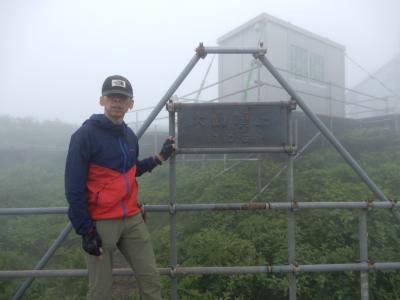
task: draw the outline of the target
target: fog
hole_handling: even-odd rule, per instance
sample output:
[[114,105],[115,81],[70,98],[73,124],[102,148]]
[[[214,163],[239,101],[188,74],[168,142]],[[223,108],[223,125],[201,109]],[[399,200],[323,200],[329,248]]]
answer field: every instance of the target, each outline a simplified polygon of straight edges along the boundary
[[[0,114],[21,117],[33,117],[39,120],[54,119],[79,124],[91,114],[102,111],[98,103],[102,81],[107,75],[120,74],[129,78],[134,88],[135,108],[149,107],[156,104],[194,54],[194,50],[201,41],[207,46],[215,46],[217,38],[263,12],[267,13],[346,46],[346,53],[369,72],[373,72],[400,52],[400,0],[356,0],[314,1],[310,0],[294,1],[285,0],[213,1],[120,1],[80,1],[76,0],[62,1],[39,0],[35,1],[2,1],[0,3],[0,85],[2,92],[0,99]],[[179,95],[198,88],[210,59],[206,61],[200,61],[194,72],[180,89]],[[346,86],[351,87],[364,78],[366,74],[346,60]],[[209,80],[216,79],[215,72]]]

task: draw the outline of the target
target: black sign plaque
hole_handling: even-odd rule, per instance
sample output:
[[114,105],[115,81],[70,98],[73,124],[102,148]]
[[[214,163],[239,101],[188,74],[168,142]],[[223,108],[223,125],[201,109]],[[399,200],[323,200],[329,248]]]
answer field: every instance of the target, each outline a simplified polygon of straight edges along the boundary
[[277,147],[284,147],[288,145],[288,113],[290,113],[289,102],[258,103],[210,103],[204,104],[186,103],[181,103],[176,108],[178,119],[178,145],[179,149],[190,148],[254,148]]

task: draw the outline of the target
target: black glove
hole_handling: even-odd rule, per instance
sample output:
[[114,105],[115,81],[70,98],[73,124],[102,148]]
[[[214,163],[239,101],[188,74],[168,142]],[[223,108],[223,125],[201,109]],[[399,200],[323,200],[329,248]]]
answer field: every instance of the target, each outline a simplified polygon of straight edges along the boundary
[[88,254],[96,256],[100,256],[102,254],[100,250],[102,243],[101,239],[97,232],[95,228],[93,227],[90,231],[90,232],[82,236],[82,247]]
[[175,141],[171,137],[167,139],[166,140],[163,145],[159,154],[163,160],[167,160],[172,154],[175,150],[174,147]]

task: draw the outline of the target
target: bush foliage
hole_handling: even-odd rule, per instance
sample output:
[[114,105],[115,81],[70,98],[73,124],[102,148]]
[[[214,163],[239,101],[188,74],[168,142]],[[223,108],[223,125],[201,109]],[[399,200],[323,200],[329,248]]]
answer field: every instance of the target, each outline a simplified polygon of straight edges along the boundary
[[[180,266],[258,266],[287,264],[287,211],[252,212],[248,211],[208,211],[178,213],[178,260]],[[180,163],[177,168],[177,203],[222,203],[247,202],[257,194],[257,175],[260,169],[262,185],[266,184],[286,163],[282,157],[264,155],[260,161],[245,162],[217,176],[224,168],[223,162]],[[0,161],[0,207],[29,207],[66,206],[63,187],[63,176],[65,153],[44,148],[26,159],[21,159],[27,152],[18,155],[14,152],[8,159],[4,157]],[[296,260],[298,264],[319,264],[352,263],[359,261],[358,231],[358,210],[296,210]],[[372,193],[353,171],[327,143],[317,142],[317,146],[300,157],[295,164],[295,200],[300,201],[375,201]],[[45,215],[39,216],[0,216],[0,270],[32,269],[67,223],[67,216]],[[288,274],[241,275],[187,275],[178,277],[180,299],[288,299]],[[389,198],[395,199],[399,196],[400,163],[399,138],[391,132],[353,131],[339,137],[352,154]],[[299,273],[298,278],[298,299],[360,299],[360,272],[333,272],[329,273]],[[370,261],[400,261],[399,225],[389,210],[371,210],[368,219]],[[87,286],[87,278],[36,279],[28,291],[25,299],[84,299]],[[148,204],[165,204],[169,202],[168,163],[139,179],[140,201]],[[148,213],[147,220],[151,231],[159,267],[169,266],[169,223],[167,214]],[[85,268],[79,237],[72,232],[45,268],[51,269]],[[398,284],[400,277],[399,271],[381,272],[370,272],[370,299],[400,299]],[[31,120],[29,141],[66,146],[67,136],[75,128],[58,123],[38,124]],[[257,198],[258,202],[284,202],[287,198],[285,171]],[[137,294],[120,278],[115,280],[115,299],[137,299]],[[0,280],[0,299],[10,299],[23,280]],[[14,138],[20,131],[18,121],[8,118],[0,119],[0,139],[5,133]],[[163,296],[169,299],[169,277],[163,277]],[[126,265],[123,259],[117,259],[118,267]],[[50,140],[46,140],[43,133],[52,132]]]

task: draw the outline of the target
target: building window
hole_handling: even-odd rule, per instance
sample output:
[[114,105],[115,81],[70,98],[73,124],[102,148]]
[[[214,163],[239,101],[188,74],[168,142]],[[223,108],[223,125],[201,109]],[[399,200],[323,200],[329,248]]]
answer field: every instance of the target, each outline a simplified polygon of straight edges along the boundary
[[291,44],[290,70],[293,74],[297,76],[301,79],[305,80],[308,78],[318,81],[324,81],[324,59],[321,55],[314,53],[310,52],[303,48]]
[[291,48],[291,56],[290,69],[292,73],[301,77],[304,77],[304,79],[308,77],[308,51],[305,49],[292,45]]
[[310,53],[309,58],[309,64],[310,62],[309,69],[310,79],[311,79],[319,81],[323,81],[324,79],[324,62],[323,57],[319,55],[314,53]]

